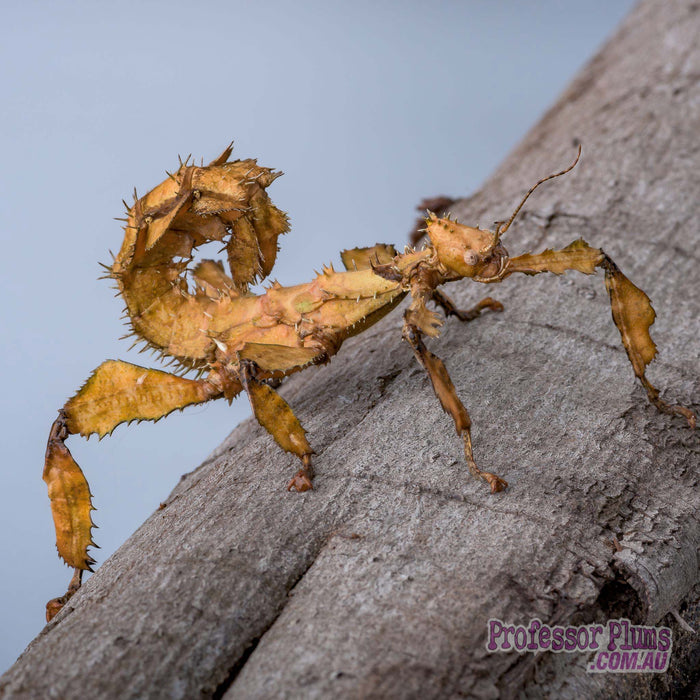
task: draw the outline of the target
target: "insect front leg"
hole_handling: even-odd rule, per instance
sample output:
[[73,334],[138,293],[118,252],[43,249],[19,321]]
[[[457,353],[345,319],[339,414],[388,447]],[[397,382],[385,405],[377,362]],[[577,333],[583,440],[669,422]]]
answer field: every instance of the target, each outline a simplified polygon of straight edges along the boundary
[[302,466],[288,483],[287,490],[306,491],[313,488],[312,450],[306,438],[306,432],[288,404],[270,385],[257,378],[257,365],[249,360],[241,360],[239,369],[242,384],[247,393],[257,421],[264,427],[282,449],[295,455],[302,461]]
[[489,297],[483,299],[470,309],[464,310],[458,309],[452,299],[442,292],[436,289],[432,293],[432,301],[442,308],[447,317],[454,316],[463,322],[468,322],[479,317],[484,310],[490,310],[494,312],[502,312],[504,309],[503,304]]
[[651,384],[645,375],[645,368],[656,355],[656,347],[649,333],[649,329],[655,318],[655,312],[647,295],[630,281],[607,255],[603,253],[603,260],[599,265],[605,270],[605,283],[610,298],[613,320],[621,335],[622,341],[635,374],[645,389],[649,400],[659,411],[673,415],[679,415],[685,418],[691,428],[695,428],[697,421],[695,414],[688,408],[680,405],[667,403],[659,398],[660,391]]
[[[215,398],[224,393],[219,383],[203,380],[198,381],[180,378],[162,371],[143,368],[125,362],[109,360],[98,367],[78,393],[66,403],[51,429],[47,446],[43,477],[47,485],[56,533],[58,554],[75,571],[66,595],[47,602],[47,620],[51,619],[80,587],[82,572],[91,568],[95,561],[87,552],[89,546],[96,546],[92,539],[91,494],[87,480],[64,442],[72,434],[88,435],[97,434],[101,437],[112,432],[120,423],[135,420],[156,420],[178,409]],[[230,392],[233,387],[225,387]]]
[[585,274],[593,274],[597,266],[605,271],[605,284],[609,295],[613,320],[620,333],[622,342],[635,374],[645,389],[649,400],[659,410],[665,413],[684,417],[692,429],[696,427],[696,416],[688,407],[667,403],[659,398],[659,390],[650,383],[645,374],[645,369],[658,352],[648,330],[655,320],[655,312],[647,295],[626,277],[608,255],[599,249],[592,248],[581,238],[560,251],[548,250],[536,255],[528,254],[511,259],[502,277],[517,272],[533,275],[543,272],[552,272],[559,275],[568,270],[576,270]]
[[457,433],[463,439],[465,458],[472,474],[486,481],[490,486],[492,494],[503,490],[507,487],[507,482],[494,474],[480,470],[474,460],[470,430],[471,426],[471,421],[468,413],[458,396],[453,383],[445,366],[441,359],[429,351],[424,345],[421,330],[416,326],[405,320],[402,333],[403,339],[407,341],[411,347],[417,360],[426,371],[430,379],[433,389],[443,408],[453,419]]

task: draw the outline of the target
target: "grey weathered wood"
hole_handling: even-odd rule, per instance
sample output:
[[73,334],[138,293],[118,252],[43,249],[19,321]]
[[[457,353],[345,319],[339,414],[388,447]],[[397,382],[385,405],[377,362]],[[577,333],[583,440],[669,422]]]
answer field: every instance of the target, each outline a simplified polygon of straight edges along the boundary
[[[656,413],[635,381],[611,320],[602,278],[570,275],[512,279],[489,289],[461,281],[448,290],[463,306],[489,292],[504,302],[507,312],[464,325],[451,320],[433,350],[443,357],[473,418],[477,460],[510,481],[509,490],[494,496],[468,475],[454,431],[400,335],[401,313],[395,313],[345,346],[330,366],[309,370],[289,381],[282,392],[299,413],[316,450],[316,491],[300,496],[282,490],[294,464],[253,421],[240,425],[210,459],[180,482],[166,502],[97,573],[0,681],[3,697],[117,698],[270,697],[492,697],[512,695],[572,697],[654,694],[691,683],[698,638],[680,630],[668,612],[679,608],[690,622],[699,622],[699,437],[680,420]],[[652,297],[659,316],[652,330],[661,351],[649,374],[665,396],[699,408],[700,177],[700,12],[697,4],[675,0],[649,0],[642,3],[478,194],[453,207],[460,220],[488,225],[507,214],[532,180],[570,162],[575,138],[585,143],[583,163],[571,174],[540,190],[504,240],[511,253],[563,245],[580,236],[605,250]],[[548,622],[582,622],[622,615],[675,627],[674,671],[662,677],[587,675],[582,655],[489,655],[484,647],[488,617],[523,623],[536,616]]]

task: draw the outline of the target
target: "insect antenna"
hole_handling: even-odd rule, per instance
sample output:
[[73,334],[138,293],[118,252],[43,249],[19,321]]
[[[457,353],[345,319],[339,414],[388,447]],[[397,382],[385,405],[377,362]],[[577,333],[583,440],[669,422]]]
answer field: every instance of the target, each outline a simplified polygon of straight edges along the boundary
[[533,186],[529,190],[520,202],[507,222],[500,221],[496,223],[494,246],[498,244],[501,235],[505,233],[508,229],[527,200],[540,185],[547,181],[568,173],[576,166],[580,158],[582,151],[582,147],[580,143],[578,147],[578,152],[576,157],[572,164],[562,171],[549,175],[541,179]]

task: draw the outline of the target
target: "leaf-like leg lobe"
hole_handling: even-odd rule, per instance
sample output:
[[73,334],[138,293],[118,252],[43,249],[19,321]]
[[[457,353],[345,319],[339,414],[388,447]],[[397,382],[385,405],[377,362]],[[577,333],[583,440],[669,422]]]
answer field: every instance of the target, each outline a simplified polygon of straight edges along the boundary
[[659,398],[660,391],[650,383],[645,375],[645,368],[656,355],[656,347],[648,331],[655,319],[655,313],[648,296],[628,279],[605,253],[601,266],[605,271],[605,282],[610,298],[613,320],[621,335],[622,341],[635,373],[645,389],[649,400],[659,411],[673,415],[679,415],[685,418],[691,428],[695,428],[697,421],[694,412],[683,406],[667,403]]
[[96,369],[78,393],[65,404],[66,425],[70,433],[86,436],[96,433],[101,437],[112,432],[120,423],[136,420],[157,420],[176,410],[217,397],[221,394],[221,388],[211,381],[185,379],[160,370],[149,369],[121,361],[107,360]]
[[479,469],[474,459],[470,432],[471,422],[468,412],[458,396],[454,385],[442,360],[427,349],[423,343],[419,329],[409,323],[404,323],[403,337],[411,346],[418,361],[428,374],[434,391],[444,411],[448,413],[453,419],[457,433],[463,439],[465,456],[471,473],[487,482],[494,493],[504,490],[507,486],[507,482],[496,475]]
[[94,560],[87,554],[87,548],[93,544],[91,537],[92,520],[91,513],[93,509],[89,487],[82,471],[63,442],[70,434],[68,429],[65,410],[61,410],[51,429],[47,445],[43,478],[47,485],[55,528],[59,555],[71,566],[79,569],[90,570]]
[[341,252],[341,259],[347,271],[353,270],[370,269],[374,265],[390,264],[397,253],[393,245],[387,244],[375,244],[374,246],[345,250]]

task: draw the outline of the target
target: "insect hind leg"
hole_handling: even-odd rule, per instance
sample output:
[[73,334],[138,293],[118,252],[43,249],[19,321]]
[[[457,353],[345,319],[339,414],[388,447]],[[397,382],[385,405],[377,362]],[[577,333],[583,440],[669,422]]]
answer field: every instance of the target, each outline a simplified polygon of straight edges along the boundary
[[93,525],[91,514],[93,509],[89,485],[82,471],[73,458],[65,442],[71,435],[78,434],[85,436],[97,434],[102,438],[120,424],[134,420],[158,420],[174,410],[213,399],[222,394],[222,389],[216,382],[180,378],[159,370],[148,369],[120,361],[108,360],[96,369],[82,388],[62,408],[50,431],[45,458],[43,478],[47,485],[56,534],[56,543],[59,555],[75,572],[66,594],[47,603],[47,620],[51,619],[80,587],[82,570],[91,571],[95,562],[88,552],[88,548],[96,546],[91,535]]

